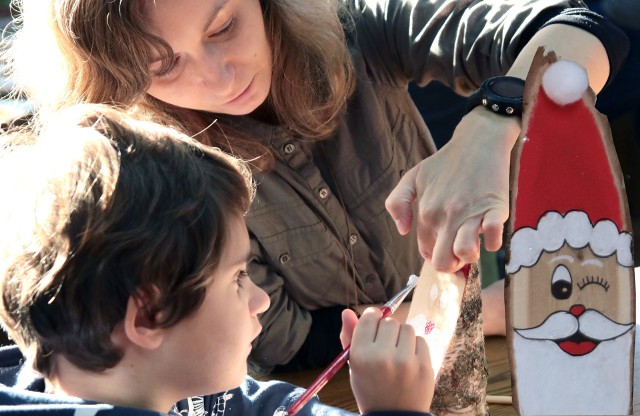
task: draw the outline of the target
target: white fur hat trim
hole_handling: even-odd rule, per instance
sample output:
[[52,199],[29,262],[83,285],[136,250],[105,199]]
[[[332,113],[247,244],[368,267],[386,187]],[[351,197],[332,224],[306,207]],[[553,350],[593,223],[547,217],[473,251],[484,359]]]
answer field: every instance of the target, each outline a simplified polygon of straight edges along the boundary
[[537,229],[526,227],[518,230],[513,234],[510,244],[510,258],[506,268],[507,274],[514,274],[522,267],[530,267],[536,264],[543,251],[554,252],[560,249],[566,242],[570,247],[578,249],[589,246],[595,255],[601,257],[609,257],[615,253],[619,264],[626,267],[633,267],[633,258],[631,249],[632,237],[629,232],[619,232],[615,223],[609,220],[600,220],[593,226],[585,212],[579,211],[570,211],[563,217],[559,212],[549,211],[539,220]]

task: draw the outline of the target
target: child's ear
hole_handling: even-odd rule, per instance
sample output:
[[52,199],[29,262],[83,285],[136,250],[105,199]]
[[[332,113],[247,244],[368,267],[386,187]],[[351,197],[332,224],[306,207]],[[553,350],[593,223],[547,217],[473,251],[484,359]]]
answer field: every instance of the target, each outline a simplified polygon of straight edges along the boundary
[[157,349],[162,343],[165,333],[165,328],[157,325],[156,320],[157,316],[151,316],[149,306],[155,303],[155,297],[150,299],[148,295],[136,293],[129,297],[127,308],[123,324],[124,333],[127,339],[132,343],[146,349]]

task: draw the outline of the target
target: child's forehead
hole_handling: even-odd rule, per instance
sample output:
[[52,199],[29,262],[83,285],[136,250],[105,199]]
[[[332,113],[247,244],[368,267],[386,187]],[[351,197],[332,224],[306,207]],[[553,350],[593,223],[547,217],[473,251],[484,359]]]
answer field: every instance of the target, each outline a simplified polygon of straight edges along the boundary
[[230,265],[237,265],[244,264],[248,262],[251,254],[250,243],[248,232],[244,216],[233,214],[229,219],[229,223],[227,233],[227,243],[223,250],[223,263]]

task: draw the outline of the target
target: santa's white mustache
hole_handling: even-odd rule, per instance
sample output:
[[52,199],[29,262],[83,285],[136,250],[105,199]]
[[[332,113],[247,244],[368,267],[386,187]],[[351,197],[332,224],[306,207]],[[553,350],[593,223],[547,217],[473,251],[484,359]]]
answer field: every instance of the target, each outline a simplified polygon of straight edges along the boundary
[[630,330],[634,325],[633,323],[625,324],[618,323],[611,320],[596,310],[589,309],[577,317],[566,311],[559,311],[552,314],[540,325],[536,327],[527,329],[514,329],[518,334],[527,339],[554,340],[558,340],[568,338],[575,334],[579,331],[583,335],[597,341],[603,341],[616,338]]

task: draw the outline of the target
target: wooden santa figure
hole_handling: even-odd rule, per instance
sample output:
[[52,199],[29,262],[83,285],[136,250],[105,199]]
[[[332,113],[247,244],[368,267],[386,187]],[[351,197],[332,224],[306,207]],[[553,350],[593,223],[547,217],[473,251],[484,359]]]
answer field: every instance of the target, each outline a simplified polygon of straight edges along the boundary
[[539,52],[526,81],[522,134],[517,145],[512,166],[512,198],[506,284],[507,328],[515,407],[521,415],[595,415],[630,414],[632,410],[633,357],[635,326],[635,296],[631,228],[622,178],[606,119],[594,109],[595,95],[589,88],[586,70],[574,62],[557,60],[554,54],[543,56]]

